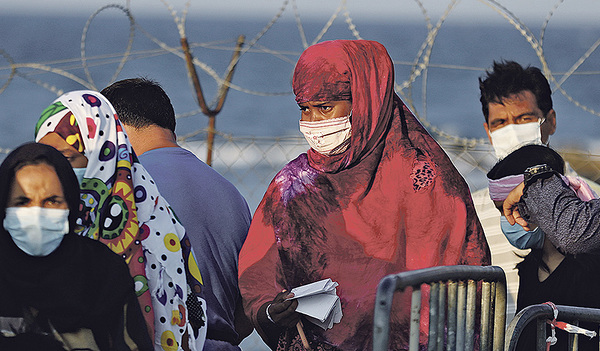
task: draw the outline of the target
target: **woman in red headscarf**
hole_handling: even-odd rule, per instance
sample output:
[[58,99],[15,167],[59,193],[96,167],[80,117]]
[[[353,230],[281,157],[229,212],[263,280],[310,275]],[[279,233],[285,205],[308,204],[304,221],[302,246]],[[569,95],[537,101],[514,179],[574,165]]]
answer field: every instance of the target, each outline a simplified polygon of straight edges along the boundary
[[[274,178],[256,212],[239,260],[240,287],[246,313],[263,339],[271,348],[284,350],[300,348],[301,341],[296,325],[301,316],[295,311],[297,300],[286,300],[290,289],[326,278],[336,281],[343,314],[340,323],[327,330],[308,322],[303,323],[306,337],[312,349],[335,350],[364,350],[372,347],[373,311],[377,284],[384,275],[434,266],[462,264],[485,265],[490,263],[489,250],[474,210],[467,185],[441,148],[419,123],[395,93],[393,64],[385,48],[377,42],[358,40],[335,40],[311,46],[301,56],[294,71],[293,88],[301,113],[300,128],[312,148],[286,165]],[[391,349],[400,350],[408,346],[410,296],[400,293],[394,300],[391,324]]]

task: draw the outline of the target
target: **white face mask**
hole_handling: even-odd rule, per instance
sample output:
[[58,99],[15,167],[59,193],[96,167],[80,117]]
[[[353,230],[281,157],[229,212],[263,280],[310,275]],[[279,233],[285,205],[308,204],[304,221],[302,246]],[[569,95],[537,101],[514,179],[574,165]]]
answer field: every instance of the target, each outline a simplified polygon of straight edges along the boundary
[[324,155],[332,155],[342,153],[348,148],[350,140],[351,132],[350,113],[348,116],[312,122],[304,121],[299,121],[300,130],[312,149]]
[[79,184],[81,184],[83,180],[85,174],[86,168],[73,168],[73,170],[78,180]]
[[540,127],[544,120],[522,124],[509,124],[490,133],[492,145],[499,160],[502,159],[512,152],[523,146],[531,144],[542,145],[541,136],[541,131]]
[[10,207],[6,209],[6,216],[3,222],[4,228],[8,231],[16,245],[23,251],[32,256],[46,256],[56,250],[62,241],[64,235],[68,233],[69,227],[68,217],[69,213],[69,209],[53,209],[37,207]]

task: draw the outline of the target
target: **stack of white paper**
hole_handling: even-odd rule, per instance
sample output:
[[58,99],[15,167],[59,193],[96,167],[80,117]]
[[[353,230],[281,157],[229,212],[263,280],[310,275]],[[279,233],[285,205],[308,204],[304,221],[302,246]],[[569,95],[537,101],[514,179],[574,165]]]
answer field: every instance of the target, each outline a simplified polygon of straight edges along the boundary
[[298,304],[296,311],[307,316],[308,320],[326,330],[333,327],[333,323],[339,323],[343,315],[339,298],[336,293],[337,283],[328,278],[323,280],[319,281],[295,288],[291,291],[294,295],[293,299],[298,299]]

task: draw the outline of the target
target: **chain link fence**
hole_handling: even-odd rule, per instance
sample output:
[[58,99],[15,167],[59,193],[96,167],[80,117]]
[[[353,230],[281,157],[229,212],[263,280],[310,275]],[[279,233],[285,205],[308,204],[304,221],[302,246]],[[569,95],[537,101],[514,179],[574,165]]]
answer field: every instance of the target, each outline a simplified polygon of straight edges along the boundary
[[[0,103],[4,102],[0,117],[5,140],[0,152],[0,160],[18,143],[6,141],[19,132],[12,122],[15,115],[21,116],[22,125],[31,125],[35,123],[21,107],[11,110],[17,97],[26,96],[33,101],[51,101],[43,92],[57,95],[74,88],[97,89],[92,73],[99,75],[97,81],[112,81],[132,75],[136,68],[160,76],[163,72],[166,83],[177,77],[186,80],[175,67],[182,66],[183,55],[178,40],[193,34],[200,36],[194,19],[187,20],[190,1],[182,7],[163,0],[177,28],[178,39],[153,31],[158,24],[137,19],[129,5],[109,4],[92,13],[85,23],[78,47],[81,58],[66,58],[61,55],[68,49],[59,45],[61,54],[53,60],[30,62],[31,56],[16,61],[4,47],[8,40],[0,45]],[[464,102],[435,100],[440,89],[448,89],[446,83],[451,82],[451,89],[472,85],[492,62],[485,54],[492,49],[476,46],[466,32],[459,31],[458,37],[449,37],[444,22],[452,19],[453,12],[465,10],[456,0],[425,5],[421,0],[397,2],[397,7],[406,12],[408,5],[417,7],[426,29],[407,35],[417,40],[404,42],[390,41],[389,48],[394,50],[394,63],[397,70],[396,91],[446,151],[473,191],[487,186],[486,173],[496,161],[487,139],[469,139],[463,136],[462,125],[450,129],[436,116],[447,116],[467,122],[480,117],[480,112],[466,112]],[[222,39],[190,43],[196,54],[193,63],[203,75],[201,82],[217,91],[227,85],[232,91],[236,114],[246,114],[248,106],[256,106],[257,115],[267,115],[261,107],[274,104],[272,99],[289,94],[289,72],[301,50],[311,44],[338,36],[390,40],[397,36],[387,31],[379,38],[374,36],[359,13],[350,12],[355,2],[340,0],[336,6],[329,4],[331,15],[316,36],[307,36],[305,29],[319,22],[302,22],[313,15],[299,11],[301,1],[281,0],[278,8],[274,7],[274,16],[265,24],[248,31],[247,40],[240,54],[235,83],[227,83],[220,74],[221,60],[209,61],[223,52],[227,58],[235,48],[230,39]],[[514,33],[508,43],[497,44],[503,54],[514,52],[529,52],[528,61],[540,60],[538,65],[548,78],[562,107],[576,106],[576,110],[559,115],[582,115],[589,117],[580,131],[594,131],[595,120],[600,114],[594,107],[598,99],[588,97],[593,89],[576,90],[579,101],[564,89],[582,86],[595,87],[599,71],[594,53],[600,45],[592,26],[555,46],[545,34],[551,19],[568,11],[569,5],[559,1],[555,4],[546,3],[534,6],[542,16],[540,31],[537,36],[516,13],[494,0],[463,0],[464,6],[484,5],[479,11],[493,14],[510,30],[493,37],[495,42]],[[256,208],[273,176],[288,162],[307,150],[308,146],[300,135],[280,137],[260,136],[258,132],[248,132],[256,136],[241,136],[218,133],[215,140],[212,166],[236,186],[246,198],[251,208]],[[592,180],[600,180],[600,155],[575,149],[559,149],[563,156],[578,173]],[[179,141],[206,162],[207,132],[195,124],[187,123],[189,133]],[[187,122],[184,117],[202,116],[200,110],[177,82],[177,110],[190,112],[178,113],[178,126]],[[113,35],[123,34],[124,51],[120,54],[114,41],[104,45],[95,34],[98,29],[105,36],[110,26],[116,26]],[[469,56],[460,57],[457,43],[463,39],[474,45]],[[565,56],[571,67],[563,72],[551,69],[557,58]],[[570,41],[580,41],[582,46],[567,53],[556,51]],[[398,24],[404,29],[402,36],[415,28],[400,20]],[[293,18],[294,28],[285,26],[285,16]],[[474,27],[482,37],[486,27],[482,24]],[[269,77],[268,82],[261,85],[256,80],[262,76]],[[288,42],[299,40],[302,45],[287,47]],[[264,130],[275,126],[265,118]],[[459,92],[460,99],[477,99]],[[267,114],[282,113],[274,106]],[[595,37],[585,40],[581,38],[586,32]],[[357,24],[363,23],[364,33],[359,32]],[[115,18],[124,19],[124,23],[111,21]],[[519,41],[524,41],[524,46],[516,47]],[[38,89],[32,89],[28,84],[34,83]],[[110,78],[110,72],[116,64],[116,69]],[[284,41],[271,41],[282,36]],[[452,52],[447,57],[440,52]],[[575,126],[574,118],[568,122]]]
[[[213,168],[235,185],[244,196],[252,210],[257,207],[270,182],[277,172],[287,163],[310,148],[302,136],[292,136],[275,138],[254,136],[238,137],[230,135],[219,134],[216,138],[213,153]],[[497,160],[489,144],[465,145],[451,140],[439,142],[467,182],[472,192],[487,186],[486,172],[491,169]],[[575,171],[586,178],[596,181],[600,180],[600,155],[596,155],[583,151],[571,149],[558,150]],[[195,154],[202,160],[206,160],[206,140],[199,139],[194,141],[187,141],[179,142],[182,146]]]

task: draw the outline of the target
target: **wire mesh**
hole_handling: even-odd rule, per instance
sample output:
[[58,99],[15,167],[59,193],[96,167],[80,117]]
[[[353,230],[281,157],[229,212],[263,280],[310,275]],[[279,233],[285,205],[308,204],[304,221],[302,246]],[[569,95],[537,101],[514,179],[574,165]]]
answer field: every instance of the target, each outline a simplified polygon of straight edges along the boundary
[[[415,42],[416,47],[401,48],[406,51],[417,48],[412,59],[393,57],[396,69],[396,91],[446,151],[473,191],[487,186],[486,173],[496,161],[487,139],[475,139],[462,136],[460,132],[444,126],[430,118],[434,109],[432,76],[437,72],[443,71],[444,79],[456,72],[469,75],[468,82],[476,82],[471,75],[483,73],[491,62],[469,61],[440,62],[435,50],[444,44],[445,26],[455,13],[466,7],[481,5],[480,11],[489,11],[524,40],[550,82],[557,99],[563,99],[593,119],[600,115],[598,107],[588,106],[590,99],[580,101],[568,92],[572,79],[582,77],[597,77],[600,72],[589,64],[595,62],[595,52],[600,45],[600,40],[593,38],[569,59],[569,68],[561,72],[552,69],[549,60],[553,54],[546,31],[555,29],[548,23],[570,5],[561,0],[548,0],[548,5],[538,5],[540,14],[545,16],[537,37],[515,10],[493,0],[450,0],[433,4],[418,0],[399,1],[391,11],[416,7],[425,25],[424,31]],[[127,0],[126,5],[106,5],[91,13],[82,31],[78,58],[54,58],[39,62],[19,62],[0,46],[0,98],[5,97],[12,86],[23,83],[33,83],[38,90],[58,95],[74,87],[92,89],[98,87],[91,73],[104,72],[109,82],[122,78],[124,66],[140,64],[156,58],[161,65],[145,68],[151,72],[163,69],[165,62],[174,62],[185,68],[182,51],[177,40],[172,41],[145,27]],[[250,54],[273,58],[292,68],[302,48],[326,39],[341,26],[351,38],[381,39],[367,38],[369,31],[359,13],[352,11],[354,3],[348,0],[340,0],[330,6],[331,14],[311,36],[313,22],[307,22],[306,4],[299,0],[283,0],[273,6],[273,15],[258,31],[247,35],[248,41],[242,49],[236,76],[255,69],[246,65]],[[288,162],[307,150],[308,146],[300,135],[277,137],[256,134],[252,136],[218,133],[216,140],[212,166],[235,185],[247,199],[252,209],[256,207],[273,176]],[[203,85],[213,85],[216,92],[226,83],[236,95],[254,98],[265,97],[291,96],[288,80],[269,91],[262,86],[254,86],[255,78],[228,84],[208,56],[195,55],[194,64],[203,74]],[[182,7],[165,0],[161,0],[176,25],[172,30],[177,38],[188,37],[191,49],[216,54],[220,52],[232,53],[235,48],[235,38],[208,38],[200,43],[192,40],[199,34],[190,29],[189,11],[192,4],[189,0]],[[123,52],[95,50],[95,21],[102,21],[105,12],[114,17],[115,13],[123,18]],[[600,155],[574,148],[558,149],[572,167],[580,174],[592,180],[600,180]],[[206,160],[206,131],[204,125],[194,124],[192,129],[183,131],[180,143],[198,155],[202,160]],[[273,47],[267,39],[281,28],[283,17],[292,14],[297,33],[279,33],[290,41],[299,41],[299,45],[286,47]],[[178,114],[178,126],[193,118],[203,120],[200,108],[188,106],[175,109],[190,111]],[[4,144],[0,151],[0,157],[9,152],[14,145]],[[136,45],[143,40],[153,44],[143,47]],[[465,118],[444,110],[456,119]],[[4,136],[12,132],[3,125]],[[0,100],[4,108],[11,105]]]
[[[278,171],[287,163],[310,148],[302,136],[276,137],[238,136],[219,134],[215,140],[213,159],[213,168],[235,185],[246,198],[251,208],[256,208],[270,182]],[[464,178],[472,191],[480,189],[487,186],[486,172],[492,168],[497,160],[490,145],[486,144],[468,146],[450,141],[442,141],[440,144]],[[566,149],[559,151],[577,173],[589,179],[594,180],[600,179],[600,155],[595,155],[579,150]],[[206,141],[199,134],[200,139],[195,141],[184,141],[179,143],[185,148],[191,151],[201,159],[206,159]]]

